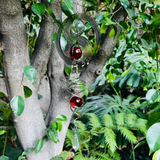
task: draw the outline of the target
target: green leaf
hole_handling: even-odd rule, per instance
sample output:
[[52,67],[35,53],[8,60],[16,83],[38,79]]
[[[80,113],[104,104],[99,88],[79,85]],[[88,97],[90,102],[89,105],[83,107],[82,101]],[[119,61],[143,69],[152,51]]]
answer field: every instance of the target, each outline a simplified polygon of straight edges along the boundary
[[124,71],[121,76],[122,77],[128,73],[131,69],[128,69]]
[[81,89],[82,93],[86,96],[88,96],[89,91],[88,90],[85,86],[80,86],[79,88]]
[[142,18],[146,24],[148,25],[152,24],[151,23],[149,16],[144,13],[140,13],[141,20]]
[[137,38],[137,34],[136,30],[132,29],[126,36],[126,41],[127,43],[131,43]]
[[104,74],[102,74],[99,76],[99,80],[100,80],[98,84],[100,86],[104,84],[106,80],[106,78]]
[[62,123],[60,122],[58,122],[58,127],[59,133],[62,129]]
[[110,83],[111,83],[115,80],[115,76],[110,72],[109,73],[107,76]]
[[57,20],[53,12],[52,13],[52,9],[51,11],[50,9],[46,7],[46,10],[48,13],[53,19],[56,24],[60,27],[62,25],[60,21]]
[[106,18],[107,22],[106,21],[105,25],[108,25],[117,24],[108,18]]
[[25,105],[25,101],[24,100],[21,96],[17,95],[13,97],[10,103],[11,105],[11,107],[15,115],[20,116],[22,113],[24,109]]
[[26,160],[24,156],[20,156],[19,155],[18,160]]
[[152,159],[153,160],[160,160],[160,149],[154,153]]
[[149,118],[147,124],[147,128],[149,128],[154,124],[158,122],[160,122],[160,112],[155,112],[157,113],[153,113]]
[[42,3],[36,3],[38,4],[33,4],[31,7],[32,11],[36,14],[42,19],[43,15],[45,12],[46,8],[44,4]]
[[124,84],[128,79],[134,72],[134,70],[130,70],[129,72],[124,75],[124,76],[120,78],[119,87],[122,88]]
[[73,9],[74,5],[72,0],[63,0],[67,8],[69,9],[70,13],[74,14],[73,13]]
[[154,152],[160,148],[160,122],[153,124],[148,130],[146,135],[146,139],[150,149],[149,155]]
[[51,124],[54,129],[57,130],[58,125],[57,122],[52,122]]
[[65,67],[65,71],[66,75],[70,75],[71,71],[72,70],[68,67]]
[[3,98],[5,95],[3,92],[0,92],[0,98]]
[[123,28],[123,29],[127,29],[128,28],[127,24],[122,21],[119,22],[120,26],[124,27]]
[[67,43],[67,41],[63,35],[61,35],[60,41],[61,47],[63,51],[65,50]]
[[114,35],[115,37],[115,31],[116,30],[112,29],[109,34],[109,36],[111,39]]
[[51,4],[53,0],[48,0],[50,6],[50,4]]
[[67,117],[63,115],[59,115],[55,118],[59,121],[66,121],[67,119]]
[[137,25],[134,21],[134,20],[129,19],[128,21],[130,22],[135,29],[138,29],[140,26],[141,25]]
[[120,0],[121,4],[123,7],[128,8],[129,6],[129,1],[127,0]]
[[102,25],[105,21],[106,23],[106,19],[104,15],[106,12],[107,11],[103,11],[101,12],[97,15],[95,20],[97,24],[101,24],[102,22]]
[[96,8],[97,7],[97,3],[95,1],[91,0],[84,0],[85,3],[92,6]]
[[146,98],[150,103],[155,102],[158,98],[159,95],[158,90],[152,89],[150,89],[146,94]]
[[30,152],[34,150],[33,146],[32,148],[28,148],[30,149],[24,151],[22,154],[22,156],[27,156]]
[[155,16],[151,18],[151,26],[154,27],[159,27],[160,25],[160,14],[156,14]]
[[129,9],[131,8],[126,8],[126,10],[130,18],[135,19],[137,18],[138,14],[137,15],[138,11],[135,9],[133,8]]
[[43,144],[44,143],[48,141],[48,137],[49,136],[45,135],[42,140],[43,140]]
[[145,39],[141,39],[142,46],[148,50],[150,52],[152,52],[152,49],[153,51],[156,46],[157,45],[153,42],[152,44],[152,41],[149,45]]
[[140,80],[140,74],[138,73],[136,73],[131,76],[130,77],[127,82],[128,85],[132,87],[138,87]]
[[24,68],[24,74],[28,80],[32,81],[32,84],[34,84],[37,77],[37,72],[34,67],[30,65],[26,65]]
[[0,160],[9,160],[9,158],[3,155],[0,157]]
[[24,87],[24,90],[25,98],[29,98],[32,94],[32,90],[26,86],[22,86]]
[[0,135],[2,135],[6,133],[6,131],[4,130],[0,130]]
[[55,130],[51,129],[49,129],[48,134],[48,135],[54,143],[55,143],[59,142],[59,139],[57,137],[57,132]]
[[107,28],[108,30],[108,25],[105,25],[105,23],[103,23],[100,28],[100,30],[101,34],[106,32]]
[[73,14],[73,12],[68,9],[67,6],[63,5],[61,5],[61,9],[63,12],[67,17],[71,17]]
[[43,146],[43,140],[41,139],[40,138],[37,142],[35,152],[36,155],[42,148]]
[[56,31],[53,35],[53,42],[56,46],[56,39],[57,33]]

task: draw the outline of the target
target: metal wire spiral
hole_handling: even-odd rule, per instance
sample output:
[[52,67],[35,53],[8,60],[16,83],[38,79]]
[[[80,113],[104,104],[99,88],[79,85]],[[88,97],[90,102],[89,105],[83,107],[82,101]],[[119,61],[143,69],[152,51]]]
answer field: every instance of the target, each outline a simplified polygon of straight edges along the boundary
[[78,95],[82,92],[84,91],[80,89],[80,87],[85,86],[85,82],[84,82],[79,79],[78,66],[79,65],[75,66],[76,70],[74,74],[72,70],[73,68],[71,70],[71,75],[68,81],[67,82],[67,87],[69,92],[73,95]]

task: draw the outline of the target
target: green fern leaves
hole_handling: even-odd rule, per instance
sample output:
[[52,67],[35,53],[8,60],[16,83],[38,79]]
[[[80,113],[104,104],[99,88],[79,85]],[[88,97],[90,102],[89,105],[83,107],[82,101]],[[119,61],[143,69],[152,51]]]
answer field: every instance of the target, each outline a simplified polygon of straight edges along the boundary
[[[88,154],[91,154],[89,149],[93,148],[93,150],[95,149],[96,145],[98,145],[104,148],[108,148],[108,152],[109,154],[103,156],[109,157],[108,158],[102,157],[100,158],[109,160],[110,157],[110,159],[114,159],[118,160],[120,159],[119,154],[115,151],[118,147],[117,142],[117,135],[115,135],[119,132],[125,139],[134,144],[138,142],[137,139],[132,130],[140,130],[145,136],[147,129],[146,130],[147,120],[139,118],[136,114],[130,114],[120,113],[109,115],[111,114],[105,114],[99,118],[98,118],[96,114],[92,113],[87,113],[86,116],[88,117],[88,121],[85,125],[82,121],[77,121],[78,132],[80,148],[88,152]],[[74,135],[72,130],[68,130],[65,143],[66,143],[68,147],[73,145],[73,139]],[[101,137],[101,142],[99,142],[94,140],[100,138],[98,137]],[[95,156],[94,152],[93,154],[93,158]],[[103,145],[102,143],[103,140]]]
[[105,135],[105,141],[107,146],[110,150],[113,155],[116,150],[117,146],[116,140],[116,136],[113,130],[108,128],[105,128],[104,137]]

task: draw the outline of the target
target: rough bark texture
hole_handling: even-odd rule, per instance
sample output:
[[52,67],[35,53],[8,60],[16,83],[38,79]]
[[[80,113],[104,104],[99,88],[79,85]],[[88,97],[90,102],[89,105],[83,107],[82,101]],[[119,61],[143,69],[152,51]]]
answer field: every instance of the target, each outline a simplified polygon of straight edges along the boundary
[[[43,20],[41,24],[41,26],[39,34],[36,42],[35,49],[31,58],[31,65],[37,70],[38,76],[37,74],[36,84],[35,84],[38,89],[38,87],[40,82],[42,77],[43,77],[46,72],[46,67],[48,63],[48,62],[51,52],[53,44],[52,40],[53,38],[53,34],[57,31],[54,29],[58,27],[53,27],[57,25],[55,25],[52,17],[48,15],[49,14],[45,12]],[[61,11],[59,7],[57,11],[57,7],[55,7],[57,3],[56,3],[57,1],[55,0],[53,4],[49,6],[47,0],[42,0],[42,3],[44,3],[46,7],[50,8],[54,13],[57,13],[57,19],[60,19],[61,15]]]
[[[54,156],[58,155],[62,150],[66,134],[71,117],[72,113],[70,110],[69,101],[71,96],[67,90],[67,81],[64,75],[64,63],[58,54],[56,47],[52,43],[52,36],[55,31],[54,28],[58,29],[49,16],[45,13],[49,17],[50,21],[45,16],[41,25],[41,29],[37,40],[35,50],[31,59],[31,64],[35,67],[38,72],[38,76],[36,82],[34,86],[27,80],[24,77],[23,84],[31,88],[33,93],[31,97],[25,100],[25,107],[24,111],[20,117],[13,115],[14,124],[20,141],[24,150],[28,149],[35,146],[38,139],[42,138],[45,129],[53,120],[54,122],[56,116],[60,114],[64,114],[68,118],[67,122],[64,122],[62,131],[58,135],[60,142],[56,144],[50,141],[44,144],[43,148],[36,156],[34,151],[26,158],[29,160],[50,160]],[[28,56],[27,49],[27,40],[26,33],[23,21],[23,18],[20,0],[0,0],[1,3],[0,8],[0,46],[3,50],[3,61],[6,81],[7,91],[10,101],[12,97],[18,94],[24,97],[23,87],[21,83],[23,75],[23,67],[27,64],[26,62],[30,63],[28,59],[25,58]],[[93,59],[88,67],[83,71],[81,75],[81,79],[86,81],[86,86],[89,87],[93,83],[97,76],[95,73],[101,70],[110,56],[118,40],[120,32],[120,28],[116,24],[117,30],[117,34],[115,38],[109,38],[109,33],[112,27],[110,27],[106,34],[106,37],[103,44],[101,46],[99,52]],[[45,122],[44,121],[43,116],[37,96],[37,93],[41,79],[44,75],[46,71],[47,64],[48,62],[48,75],[50,84],[51,96],[51,100],[47,116]],[[58,1],[54,0],[51,8],[55,14],[57,19],[61,21],[61,12],[60,8],[53,4]],[[122,8],[121,10],[115,14],[114,18],[117,22],[122,21],[126,18]],[[83,9],[79,6],[82,4],[82,1],[74,0],[75,4],[74,9],[77,13],[81,13]],[[47,0],[43,0],[42,2],[47,3]],[[77,3],[78,3],[78,7],[75,7]]]
[[[117,29],[117,33],[115,37],[110,38],[109,35],[110,32],[113,27],[114,26],[109,26],[109,27],[106,33],[106,36],[103,43],[100,47],[99,52],[92,58],[91,62],[88,66],[81,74],[80,79],[84,80],[85,78],[86,86],[88,89],[90,86],[95,80],[97,76],[98,75],[100,74],[102,69],[107,61],[110,57],[112,52],[116,45],[118,41],[119,36],[121,32],[121,30],[119,26],[117,25],[115,25]],[[126,17],[126,13],[122,7],[113,17],[113,20],[117,22],[124,21]],[[118,4],[116,8],[118,10],[120,6]]]
[[[0,11],[0,40],[4,49],[3,50],[3,60],[6,83],[9,100],[11,100],[13,96],[18,95],[24,97],[23,88],[21,84],[23,72],[23,69],[26,64],[27,45],[26,32],[25,30],[20,0],[1,0]],[[24,80],[24,85],[25,85],[32,89],[33,95],[29,98],[25,100],[25,107],[24,111],[21,116],[15,116],[13,113],[13,118],[18,137],[24,150],[35,146],[37,140],[42,137],[45,127],[46,129],[42,113],[38,102],[37,95],[35,88],[30,82]],[[42,155],[43,159],[49,159],[48,152],[43,152]],[[36,159],[42,159],[37,157]],[[31,158],[32,160],[35,158]]]
[[[59,133],[58,137],[60,141],[60,142],[56,144],[52,144],[52,150],[54,150],[54,156],[55,156],[61,153],[63,146],[66,134],[71,117],[72,113],[70,109],[70,106],[69,101],[71,97],[71,95],[67,90],[67,81],[65,76],[64,75],[64,62],[59,55],[57,51],[56,46],[53,46],[52,52],[51,55],[48,66],[48,75],[50,83],[51,93],[51,101],[50,106],[46,119],[46,125],[49,125],[54,119],[55,121],[55,117],[60,114],[64,114],[67,118],[67,121],[63,123],[63,127],[61,132]],[[76,9],[76,13],[80,13],[82,12],[82,8],[83,7],[79,7],[80,4],[82,6],[82,1],[80,1],[74,0],[74,8],[78,8]],[[78,2],[78,6],[77,5]]]

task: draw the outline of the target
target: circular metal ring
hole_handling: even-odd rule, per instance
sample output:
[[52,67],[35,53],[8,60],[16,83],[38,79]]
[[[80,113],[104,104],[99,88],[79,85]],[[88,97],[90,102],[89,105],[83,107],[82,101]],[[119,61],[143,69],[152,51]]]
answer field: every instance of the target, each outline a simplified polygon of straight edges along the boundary
[[[60,56],[67,64],[72,65],[76,64],[78,63],[74,60],[73,60],[64,53],[61,47],[60,41],[61,37],[61,35],[64,29],[65,29],[64,33],[64,37],[67,37],[67,42],[74,44],[76,44],[76,42],[82,42],[82,41],[89,44],[88,40],[84,38],[86,37],[81,36],[77,36],[73,34],[72,35],[72,36],[69,35],[70,29],[70,24],[72,24],[75,19],[79,19],[83,21],[87,21],[89,23],[93,30],[95,35],[96,41],[93,47],[96,53],[100,45],[101,36],[100,33],[100,29],[98,25],[94,19],[85,14],[81,13],[82,14],[75,14],[71,16],[73,17],[68,17],[63,23],[63,24],[59,29],[57,33],[56,41],[56,45],[58,52]],[[88,59],[87,60],[88,62]],[[84,65],[84,62],[83,63]]]

